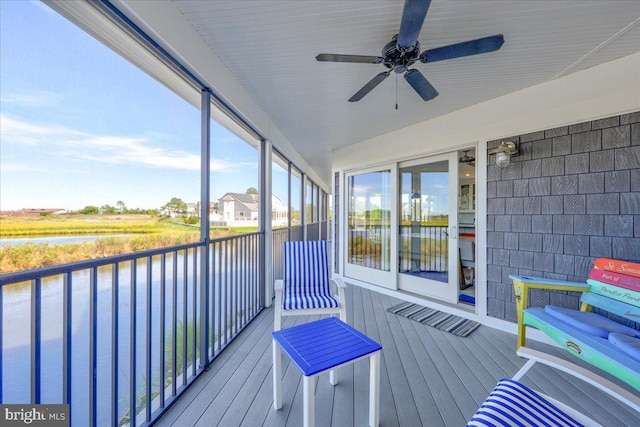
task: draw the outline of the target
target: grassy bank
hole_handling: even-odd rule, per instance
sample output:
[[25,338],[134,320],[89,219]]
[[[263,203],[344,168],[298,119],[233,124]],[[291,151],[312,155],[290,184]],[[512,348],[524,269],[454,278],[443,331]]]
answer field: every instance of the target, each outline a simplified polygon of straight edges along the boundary
[[[166,220],[162,220],[148,215],[97,215],[93,216],[77,215],[64,215],[41,217],[10,217],[0,218],[0,238],[67,235],[91,235],[126,234],[130,236],[105,237],[94,241],[62,244],[31,244],[13,245],[0,248],[0,274],[39,268],[117,255],[150,249],[196,242],[200,239],[200,229]],[[223,237],[237,234],[239,230],[225,228],[212,230],[212,238]]]
[[0,218],[0,238],[60,235],[124,234],[147,234],[179,229],[180,227],[167,220],[161,220],[156,217],[145,215],[88,215],[71,214],[63,215],[5,217]]
[[170,246],[199,241],[199,232],[193,232],[141,235],[125,237],[105,237],[95,241],[57,245],[49,244],[36,244],[30,243],[19,245],[13,245],[0,248],[0,274],[39,268],[55,265],[63,264],[139,251],[166,246]]

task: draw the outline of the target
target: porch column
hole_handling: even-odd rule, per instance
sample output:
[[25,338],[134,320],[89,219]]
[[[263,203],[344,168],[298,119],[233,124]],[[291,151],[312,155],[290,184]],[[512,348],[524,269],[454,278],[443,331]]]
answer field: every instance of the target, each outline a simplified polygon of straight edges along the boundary
[[301,196],[300,222],[302,226],[302,240],[305,241],[307,240],[307,223],[306,206],[306,202],[307,182],[308,178],[306,173],[302,173],[301,178],[301,191],[300,198]]
[[345,177],[343,172],[336,172],[334,187],[333,219],[332,224],[334,249],[333,253],[337,260],[335,273],[344,275],[344,261],[346,257],[345,252],[345,244],[347,237],[345,230],[345,226],[348,222],[348,206],[345,187],[344,183]]
[[209,89],[202,89],[201,102],[201,185],[200,208],[200,230],[201,234],[200,239],[204,244],[200,253],[200,317],[199,321],[200,343],[200,368],[205,369],[209,366],[208,340],[209,334],[209,285],[210,281],[209,272],[209,258],[210,224],[209,210],[210,200],[210,117],[211,99]]
[[288,210],[287,227],[288,229],[287,234],[287,241],[291,241],[292,213],[293,215],[292,202],[291,204],[292,198],[292,162],[288,160],[287,171],[288,176],[287,181],[287,196]]
[[269,308],[272,304],[273,296],[273,267],[272,248],[273,244],[272,231],[272,142],[263,139],[260,144],[259,157],[260,158],[259,165],[259,228],[263,236],[262,241],[262,246],[260,250],[262,263],[261,274],[262,284],[264,291],[264,306]]

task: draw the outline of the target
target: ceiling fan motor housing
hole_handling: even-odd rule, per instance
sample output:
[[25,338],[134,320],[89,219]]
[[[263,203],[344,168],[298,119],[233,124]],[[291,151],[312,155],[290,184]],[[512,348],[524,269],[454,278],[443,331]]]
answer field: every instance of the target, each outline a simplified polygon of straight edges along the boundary
[[430,4],[432,0],[405,0],[403,8],[399,32],[382,48],[382,56],[335,54],[322,53],[316,56],[317,61],[382,64],[388,69],[377,74],[352,96],[348,101],[353,102],[359,101],[388,77],[392,71],[398,74],[403,73],[406,81],[424,101],[432,100],[440,94],[418,69],[410,68],[415,63],[419,61],[425,63],[457,58],[491,52],[498,50],[504,42],[504,38],[502,34],[462,42],[427,50],[421,53],[418,37],[424,23]]
[[403,51],[397,46],[398,33],[382,49],[383,64],[388,68],[399,74],[407,71],[408,67],[414,64],[418,60],[420,53],[420,44],[416,40],[416,44],[412,47]]

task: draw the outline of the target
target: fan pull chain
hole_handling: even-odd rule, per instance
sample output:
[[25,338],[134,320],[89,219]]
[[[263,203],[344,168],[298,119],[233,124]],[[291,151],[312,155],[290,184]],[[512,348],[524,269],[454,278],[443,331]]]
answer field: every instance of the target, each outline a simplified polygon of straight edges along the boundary
[[395,84],[396,82],[395,89],[395,94],[396,100],[395,105],[395,109],[398,110],[398,75],[396,72],[395,77]]

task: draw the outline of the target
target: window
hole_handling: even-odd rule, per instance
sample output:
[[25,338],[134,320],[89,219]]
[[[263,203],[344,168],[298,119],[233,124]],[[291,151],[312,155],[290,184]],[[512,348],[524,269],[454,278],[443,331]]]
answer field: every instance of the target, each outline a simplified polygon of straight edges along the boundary
[[[213,214],[211,219],[215,225],[211,227],[211,238],[219,237],[221,233],[228,233],[230,228],[232,233],[240,232],[244,233],[258,230],[259,196],[258,192],[259,184],[258,167],[259,157],[257,140],[250,140],[247,136],[240,137],[212,119],[211,126],[210,196],[212,202],[217,203],[218,212]],[[222,198],[230,198],[236,201],[235,203],[222,202]]]
[[314,222],[313,201],[313,182],[309,179],[307,179],[305,195],[305,223],[310,224]]
[[291,210],[291,240],[302,240],[302,225],[300,215],[302,208],[302,172],[293,165],[291,168],[291,199],[289,202],[289,206]]
[[[73,243],[87,246],[87,252],[68,249],[58,251],[64,255],[48,262],[65,263],[103,255],[105,251],[111,255],[153,247],[197,241],[200,233],[192,227],[175,228],[168,223],[197,223],[199,219],[200,187],[200,113],[193,100],[200,97],[199,91],[185,82],[181,97],[40,2],[2,2],[0,49],[2,63],[0,109],[0,196],[3,211],[13,211],[14,215],[3,224],[3,237],[25,238],[20,233],[47,235],[50,243],[56,244],[69,241],[69,237],[83,235]],[[0,273],[43,266],[44,259],[32,257],[31,262],[21,266],[9,266]],[[83,243],[78,240],[94,240],[110,236],[110,240],[99,249],[89,248],[93,242]]]
[[277,228],[288,227],[289,217],[289,196],[288,192],[289,182],[288,161],[280,154],[274,150],[272,156],[271,178],[272,182],[272,227]]

